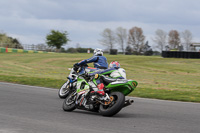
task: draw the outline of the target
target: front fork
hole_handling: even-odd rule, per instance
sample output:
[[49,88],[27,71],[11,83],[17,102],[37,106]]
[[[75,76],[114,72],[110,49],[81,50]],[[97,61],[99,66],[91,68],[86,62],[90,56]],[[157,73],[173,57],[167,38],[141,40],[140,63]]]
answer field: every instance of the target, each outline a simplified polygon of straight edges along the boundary
[[74,87],[76,87],[76,85],[77,79],[72,79],[69,77],[66,78],[69,80],[69,87],[71,91]]

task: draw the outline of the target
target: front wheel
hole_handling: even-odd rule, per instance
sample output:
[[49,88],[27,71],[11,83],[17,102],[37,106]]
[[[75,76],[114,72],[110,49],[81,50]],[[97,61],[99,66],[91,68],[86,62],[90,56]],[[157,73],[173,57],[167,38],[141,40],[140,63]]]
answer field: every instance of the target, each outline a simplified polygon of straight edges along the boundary
[[125,98],[124,94],[123,94],[120,92],[112,92],[110,95],[111,100],[112,98],[112,102],[108,105],[102,105],[101,103],[99,110],[100,114],[104,116],[112,116],[116,114],[123,108],[125,100]]
[[62,99],[66,98],[69,94],[70,91],[69,86],[70,82],[69,84],[69,80],[66,82],[65,82],[59,90],[58,92],[58,96]]
[[63,103],[63,110],[66,111],[74,111],[72,110],[76,109],[75,105],[76,97],[75,91],[74,93],[70,93],[66,98]]

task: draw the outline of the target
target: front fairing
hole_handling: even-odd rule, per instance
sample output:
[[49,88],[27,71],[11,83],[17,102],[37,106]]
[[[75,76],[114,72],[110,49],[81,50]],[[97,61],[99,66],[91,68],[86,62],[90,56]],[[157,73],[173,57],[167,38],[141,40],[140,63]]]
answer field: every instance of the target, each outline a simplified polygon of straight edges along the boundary
[[89,91],[89,85],[87,81],[81,76],[78,76],[77,81],[77,93],[79,93],[82,92],[80,93],[84,92]]

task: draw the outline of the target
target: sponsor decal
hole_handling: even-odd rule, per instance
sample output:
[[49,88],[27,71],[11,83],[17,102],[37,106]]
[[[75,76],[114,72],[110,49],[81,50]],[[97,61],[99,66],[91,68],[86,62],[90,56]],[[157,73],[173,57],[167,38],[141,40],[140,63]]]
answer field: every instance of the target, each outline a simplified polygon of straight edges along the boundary
[[138,85],[134,82],[132,82],[132,85],[135,87]]
[[95,74],[95,79],[98,79],[99,78],[99,74]]

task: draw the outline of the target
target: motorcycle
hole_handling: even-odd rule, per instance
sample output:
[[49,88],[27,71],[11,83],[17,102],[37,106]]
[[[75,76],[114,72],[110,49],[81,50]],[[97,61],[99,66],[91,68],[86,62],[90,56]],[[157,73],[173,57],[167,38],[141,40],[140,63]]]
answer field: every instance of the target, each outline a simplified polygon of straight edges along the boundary
[[58,96],[62,99],[65,99],[68,95],[70,91],[71,90],[76,86],[78,74],[76,74],[76,73],[73,68],[68,70],[71,70],[69,76],[66,78],[68,79],[61,87],[58,92]]
[[[82,73],[84,74],[79,74],[79,70],[84,69],[84,71],[86,71],[85,67],[80,67],[76,72],[73,68],[73,72],[72,72],[75,76],[76,74],[75,79],[70,79],[69,77],[69,83],[71,83],[71,89],[69,84],[68,94],[66,98],[63,103],[63,110],[66,111],[72,111],[76,109],[81,109],[91,111],[99,112],[101,115],[106,116],[112,116],[116,114],[124,107],[131,105],[134,101],[130,99],[125,100],[125,96],[132,92],[136,87],[138,84],[136,81],[123,79],[111,79],[107,78],[105,73],[99,74],[95,74],[95,76],[89,76],[87,72]],[[97,82],[100,78],[103,80],[104,88],[105,95],[100,95],[97,93],[90,93],[98,87]]]
[[[65,99],[69,94],[70,90],[72,90],[75,86],[76,88],[77,78],[79,74],[80,73],[78,73],[73,69],[75,68],[69,68],[70,72],[69,76],[66,78],[68,79],[61,87],[58,92],[58,96],[62,99]],[[96,70],[95,68],[91,69],[87,67],[89,66],[85,65],[83,67],[82,65],[79,69],[79,71],[84,68],[86,72],[92,72]]]

